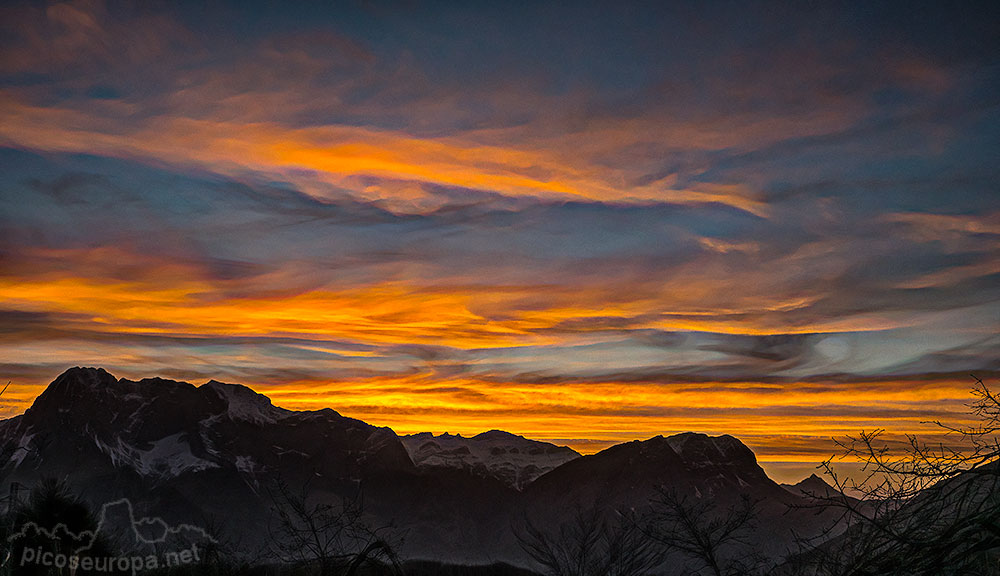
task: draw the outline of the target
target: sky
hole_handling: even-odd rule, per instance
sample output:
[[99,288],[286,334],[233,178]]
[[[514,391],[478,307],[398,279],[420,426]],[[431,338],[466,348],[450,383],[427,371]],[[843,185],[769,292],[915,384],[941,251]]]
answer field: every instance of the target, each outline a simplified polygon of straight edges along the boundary
[[591,452],[621,441],[691,430],[740,437],[774,473],[806,470],[837,451],[831,439],[875,428],[936,438],[935,420],[966,422],[973,374],[995,384],[1000,366],[1000,5],[994,3],[571,3],[551,2],[135,3],[85,2],[5,2],[0,9],[0,377],[11,382],[0,416],[22,413],[45,385],[70,366],[101,366],[121,377],[163,376],[199,383],[212,379],[246,384],[289,409],[330,408],[398,432],[472,433],[498,428]]

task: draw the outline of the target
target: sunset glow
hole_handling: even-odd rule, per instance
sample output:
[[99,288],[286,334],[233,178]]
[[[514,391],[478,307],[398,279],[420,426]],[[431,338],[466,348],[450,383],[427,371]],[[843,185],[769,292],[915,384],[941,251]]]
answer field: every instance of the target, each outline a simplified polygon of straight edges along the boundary
[[973,373],[988,382],[1000,375],[1000,218],[996,38],[986,29],[936,39],[893,13],[827,12],[787,34],[797,17],[742,8],[681,28],[676,11],[584,6],[576,16],[545,5],[520,18],[462,8],[349,5],[318,20],[307,7],[259,6],[252,16],[234,7],[121,7],[90,1],[4,5],[0,20],[0,378],[11,381],[0,416],[19,414],[67,366],[101,366],[120,377],[164,376],[200,384],[212,378],[246,384],[287,409],[326,408],[407,434],[424,431],[470,434],[498,428],[592,452],[618,442],[686,431],[737,435],[766,463],[817,463],[837,451],[831,438],[877,428],[948,441],[934,422],[967,423]]

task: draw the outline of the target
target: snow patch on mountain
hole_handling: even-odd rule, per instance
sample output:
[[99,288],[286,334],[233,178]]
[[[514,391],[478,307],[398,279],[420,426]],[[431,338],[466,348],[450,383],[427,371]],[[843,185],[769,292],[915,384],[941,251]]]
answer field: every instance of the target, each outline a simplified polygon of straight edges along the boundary
[[465,470],[481,476],[493,477],[519,490],[540,476],[562,464],[581,456],[570,448],[533,440],[505,432],[494,430],[468,438],[460,435],[423,433],[399,437],[414,463],[421,468],[451,468]]
[[109,457],[114,467],[135,467],[137,462],[136,452],[134,448],[126,444],[118,437],[113,445],[103,441],[95,435],[93,441],[98,449]]
[[93,441],[99,450],[109,456],[113,465],[120,468],[131,468],[143,476],[172,478],[186,472],[199,471],[219,467],[216,463],[200,458],[193,454],[190,445],[180,432],[152,442],[149,448],[141,449],[127,443],[121,438],[116,438],[115,443],[108,443],[94,436]]
[[714,437],[699,433],[687,432],[665,438],[668,445],[692,467],[709,467],[721,462],[729,462],[738,460],[742,457],[752,456],[752,452],[736,438],[726,435]]
[[256,467],[256,464],[251,456],[237,456],[235,462],[236,468],[241,472],[247,474],[253,474]]
[[224,383],[213,380],[203,385],[217,394],[227,402],[227,414],[232,419],[261,424],[273,423],[290,415],[291,411],[273,406],[270,399],[266,396],[259,394],[244,386]]
[[30,444],[36,434],[23,434],[21,437],[9,461],[13,466],[15,468],[21,464],[31,451]]
[[205,460],[194,455],[188,442],[180,432],[166,437],[152,443],[152,447],[146,450],[137,450],[136,469],[142,474],[148,476],[154,475],[158,476],[175,477],[185,472],[192,471],[199,471],[219,467],[215,463]]

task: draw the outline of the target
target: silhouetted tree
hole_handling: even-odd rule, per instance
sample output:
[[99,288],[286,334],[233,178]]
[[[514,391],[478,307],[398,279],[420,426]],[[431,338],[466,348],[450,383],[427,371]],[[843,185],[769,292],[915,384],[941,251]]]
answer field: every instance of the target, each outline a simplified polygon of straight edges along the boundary
[[952,426],[937,422],[954,442],[931,445],[909,435],[905,447],[894,449],[882,439],[883,431],[864,432],[840,442],[845,457],[862,460],[864,464],[862,477],[841,479],[829,460],[822,465],[840,494],[818,495],[819,505],[839,508],[848,527],[843,535],[814,547],[799,560],[799,571],[808,574],[864,576],[963,576],[1000,574],[1000,401],[980,379],[976,379],[975,402],[970,406],[979,423],[968,427]]
[[342,498],[336,503],[322,501],[316,502],[310,499],[308,483],[298,492],[291,490],[285,481],[278,479],[270,492],[277,525],[271,529],[272,550],[283,563],[317,564],[321,576],[331,576],[340,572],[352,576],[363,563],[380,561],[387,562],[393,571],[401,574],[401,569],[394,550],[396,543],[389,527],[373,528],[365,521],[361,495],[353,499]]
[[694,499],[683,496],[672,490],[661,490],[659,496],[653,500],[652,522],[648,525],[646,531],[649,537],[664,546],[666,550],[679,553],[689,561],[689,573],[694,575],[709,574],[713,576],[742,576],[762,573],[763,559],[754,552],[748,539],[754,529],[756,517],[756,503],[747,496],[742,494],[737,504],[722,509],[716,502],[706,499]]
[[615,511],[608,514],[599,504],[585,509],[578,509],[572,520],[560,526],[557,532],[547,532],[526,520],[523,529],[514,531],[519,543],[528,555],[541,565],[549,576],[644,576],[662,561],[662,550],[644,534],[641,520],[630,512]]
[[[67,562],[59,566],[55,562],[45,563],[40,561],[44,554],[59,555],[65,560],[87,545],[87,555],[96,558],[109,558],[113,549],[103,534],[96,533],[97,521],[88,506],[71,492],[64,482],[49,478],[41,481],[31,489],[26,501],[11,503],[6,529],[10,530],[5,539],[9,554],[6,559],[6,573],[16,575],[71,574],[71,569]],[[112,567],[107,573],[116,573]]]

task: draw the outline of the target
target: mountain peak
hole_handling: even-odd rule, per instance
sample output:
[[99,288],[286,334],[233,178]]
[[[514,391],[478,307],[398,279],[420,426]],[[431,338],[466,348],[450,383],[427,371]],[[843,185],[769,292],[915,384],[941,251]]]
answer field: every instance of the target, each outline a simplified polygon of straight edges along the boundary
[[118,383],[118,379],[102,368],[88,367],[82,367],[79,366],[68,369],[53,381],[49,388],[65,389],[71,386],[78,387],[94,388],[104,386],[113,386]]
[[37,417],[43,418],[56,414],[74,414],[73,419],[85,422],[91,415],[105,412],[112,407],[120,407],[135,419],[131,411],[141,409],[143,402],[156,398],[171,398],[176,409],[189,411],[227,414],[232,420],[259,423],[274,422],[291,412],[272,405],[270,399],[242,385],[228,384],[213,380],[198,388],[188,383],[158,377],[146,378],[136,381],[116,377],[102,368],[75,367],[67,370],[53,381],[36,399],[29,411]]
[[814,473],[808,477],[799,482],[798,485],[808,483],[812,483],[821,482],[825,484],[827,483],[824,480]]
[[103,367],[91,367],[78,366],[67,369],[59,378],[65,377],[82,376],[91,376],[95,377],[102,376],[111,376]]
[[752,450],[736,438],[730,435],[710,436],[702,433],[686,432],[665,438],[665,440],[684,460],[695,463],[702,462],[740,462],[756,464],[756,458]]
[[808,477],[793,485],[787,484],[782,484],[782,487],[794,494],[813,497],[827,497],[832,495],[839,494],[837,490],[821,477],[813,473]]
[[35,412],[46,412],[53,409],[60,410],[85,403],[89,404],[116,392],[119,387],[119,380],[102,368],[84,367],[77,366],[67,370],[55,379],[35,400],[30,409]]
[[212,379],[198,389],[205,389],[213,392],[226,403],[228,416],[234,420],[241,420],[256,423],[271,423],[291,413],[290,411],[274,406],[268,397],[242,385],[225,383]]
[[758,463],[753,452],[739,440],[729,435],[711,436],[702,433],[687,432],[666,437],[660,435],[644,440],[638,440],[611,447],[588,458],[617,462],[611,466],[634,466],[647,467],[651,478],[656,480],[660,474],[673,474],[682,469],[693,478],[700,477],[705,484],[722,481],[741,487],[751,485],[772,483]]
[[525,437],[501,430],[495,429],[480,433],[471,438],[475,440],[492,440],[490,439],[499,440],[525,440]]
[[494,478],[516,489],[521,489],[539,476],[580,455],[568,447],[555,445],[545,442],[533,440],[501,430],[492,430],[469,437],[444,433],[437,436],[430,433],[422,433],[400,438],[415,465],[423,469],[448,468],[468,471],[475,475]]

